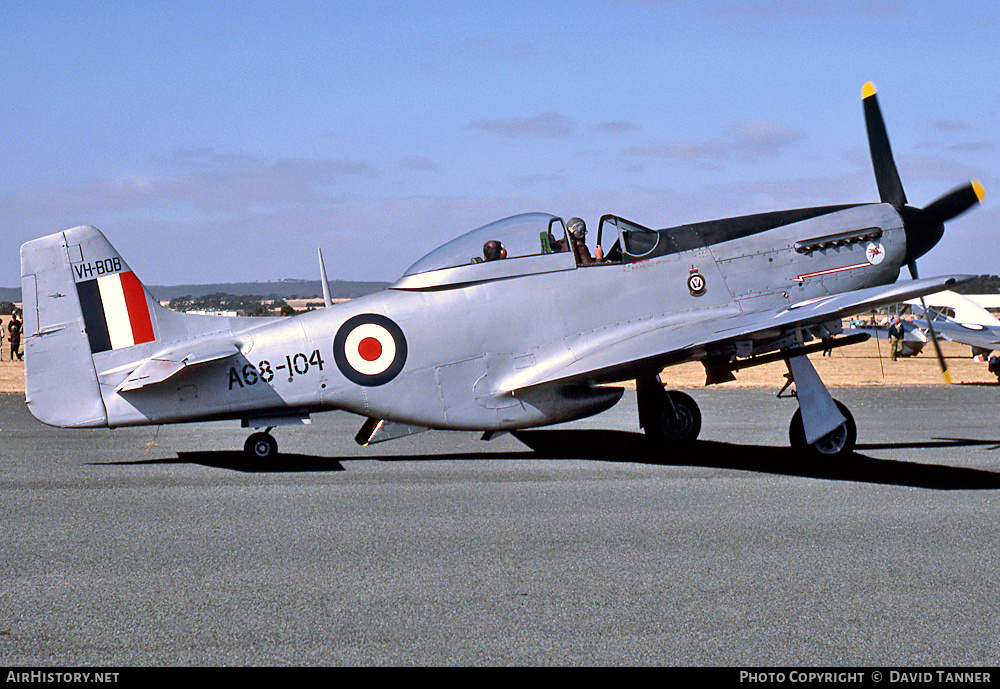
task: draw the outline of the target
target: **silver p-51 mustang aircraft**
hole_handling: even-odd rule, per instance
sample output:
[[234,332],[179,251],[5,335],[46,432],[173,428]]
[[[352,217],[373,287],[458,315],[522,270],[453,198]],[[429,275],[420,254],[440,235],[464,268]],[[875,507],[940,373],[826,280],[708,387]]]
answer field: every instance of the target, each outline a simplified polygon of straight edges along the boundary
[[[311,413],[341,409],[366,417],[357,438],[363,445],[431,429],[495,432],[547,425],[594,415],[617,403],[623,390],[607,384],[636,381],[639,426],[666,446],[695,439],[701,428],[700,410],[687,394],[666,390],[658,377],[665,366],[695,360],[704,362],[709,384],[733,379],[733,370],[764,361],[786,360],[799,404],[789,431],[793,445],[833,457],[852,452],[857,432],[850,412],[830,395],[806,354],[858,340],[840,335],[842,317],[942,290],[962,277],[917,278],[915,261],[941,239],[944,223],[981,200],[983,187],[973,181],[922,209],[907,206],[873,87],[866,83],[862,97],[881,202],[780,211],[654,230],[609,214],[599,220],[598,243],[611,245],[600,262],[582,263],[562,218],[540,213],[515,216],[468,233],[420,259],[388,290],[323,309],[281,319],[231,318],[176,313],[158,305],[125,261],[99,231],[85,225],[28,242],[21,247],[27,405],[37,419],[58,427],[112,427],[234,419],[259,430],[248,437],[246,452],[262,458],[278,452],[271,428],[307,421]],[[482,260],[484,245],[499,241],[497,260]],[[893,284],[906,263],[915,280]]]

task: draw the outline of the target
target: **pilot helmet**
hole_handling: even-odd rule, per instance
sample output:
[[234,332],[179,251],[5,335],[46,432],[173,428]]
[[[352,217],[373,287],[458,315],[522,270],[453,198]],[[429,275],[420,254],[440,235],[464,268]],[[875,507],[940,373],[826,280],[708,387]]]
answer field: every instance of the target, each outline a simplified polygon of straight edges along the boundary
[[567,226],[568,231],[575,239],[584,240],[587,232],[584,220],[578,217],[573,217],[568,221]]

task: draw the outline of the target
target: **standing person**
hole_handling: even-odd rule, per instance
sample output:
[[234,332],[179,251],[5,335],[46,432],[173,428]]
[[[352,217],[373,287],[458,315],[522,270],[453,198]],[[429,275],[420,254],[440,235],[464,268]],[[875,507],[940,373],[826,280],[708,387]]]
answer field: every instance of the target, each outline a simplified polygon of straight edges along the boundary
[[22,361],[22,356],[19,350],[20,349],[21,331],[22,327],[16,312],[14,312],[8,325],[8,330],[11,350],[11,361],[13,361],[16,355],[18,361]]
[[904,331],[899,317],[897,315],[893,320],[888,330],[888,334],[890,342],[890,361],[896,361],[898,356],[901,356]]

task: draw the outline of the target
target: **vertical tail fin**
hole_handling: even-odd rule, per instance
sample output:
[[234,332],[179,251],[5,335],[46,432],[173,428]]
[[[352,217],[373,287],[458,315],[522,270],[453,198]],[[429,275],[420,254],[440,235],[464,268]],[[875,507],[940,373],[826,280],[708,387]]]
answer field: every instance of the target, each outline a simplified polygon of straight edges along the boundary
[[26,400],[33,415],[44,423],[64,427],[107,426],[108,418],[94,362],[95,355],[156,340],[156,322],[151,315],[152,299],[121,257],[99,230],[88,226],[81,226],[25,243],[21,248],[22,294],[24,315]]

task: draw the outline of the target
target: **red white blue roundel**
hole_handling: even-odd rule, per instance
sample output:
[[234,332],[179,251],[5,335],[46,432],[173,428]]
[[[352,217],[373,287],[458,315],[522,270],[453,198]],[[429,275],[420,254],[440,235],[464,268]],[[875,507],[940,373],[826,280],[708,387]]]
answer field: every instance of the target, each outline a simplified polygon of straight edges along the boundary
[[365,386],[378,386],[387,383],[397,376],[404,366],[407,353],[406,340],[400,328],[389,318],[376,314],[361,314],[348,319],[339,329],[333,342],[333,352],[336,364],[345,377],[357,384]]

